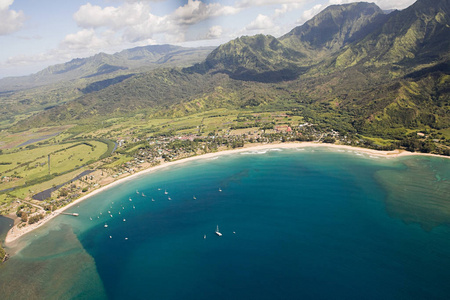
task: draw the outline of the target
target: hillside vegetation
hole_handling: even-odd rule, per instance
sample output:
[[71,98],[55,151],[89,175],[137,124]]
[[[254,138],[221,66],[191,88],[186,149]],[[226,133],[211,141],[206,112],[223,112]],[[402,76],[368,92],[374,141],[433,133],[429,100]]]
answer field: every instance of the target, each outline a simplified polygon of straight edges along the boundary
[[[79,143],[95,141],[108,145],[95,147],[98,151],[79,146],[90,154],[83,160],[99,162],[94,166],[118,172],[140,161],[158,162],[216,150],[222,147],[239,147],[246,142],[305,141],[337,142],[386,150],[397,148],[450,155],[450,3],[446,0],[419,0],[407,9],[386,14],[374,3],[356,3],[330,6],[309,21],[279,38],[266,35],[243,36],[218,47],[211,52],[203,49],[197,51],[168,46],[127,50],[112,56],[99,55],[81,62],[77,60],[45,70],[53,74],[47,79],[74,73],[84,77],[37,88],[0,94],[2,103],[11,106],[0,108],[0,127],[6,129],[0,134],[9,142],[0,145],[5,152],[0,158],[19,152],[27,156],[31,150],[9,140],[40,127],[64,128],[59,135],[50,137],[44,142],[30,144],[42,147],[62,143]],[[162,67],[151,70],[131,69],[132,60],[158,63]],[[102,64],[86,73],[80,72],[84,67],[101,58]],[[113,142],[120,146],[110,158],[98,149],[106,147],[111,155]],[[27,193],[25,187],[10,193],[11,197]],[[60,172],[75,172],[72,161],[68,169]],[[37,178],[45,179],[43,165]],[[119,59],[131,62],[126,66],[118,64]],[[27,171],[14,166],[18,172]],[[17,181],[23,177],[13,174]],[[36,163],[45,163],[41,157]],[[62,179],[51,184],[58,185]],[[64,152],[70,157],[70,150]]]

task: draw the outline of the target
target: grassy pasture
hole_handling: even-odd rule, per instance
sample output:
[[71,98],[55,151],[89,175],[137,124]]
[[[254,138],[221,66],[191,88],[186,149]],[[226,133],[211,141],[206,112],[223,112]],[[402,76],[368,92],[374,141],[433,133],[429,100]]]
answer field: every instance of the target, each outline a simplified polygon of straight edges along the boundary
[[[9,194],[22,199],[35,194],[42,191],[53,187],[61,184],[70,180],[78,175],[84,171],[88,169],[88,167],[83,167],[81,168],[54,178],[48,181],[43,182],[35,185],[19,188],[12,191]],[[1,200],[1,194],[0,197]]]
[[27,150],[21,150],[23,151],[18,150],[0,155],[0,163],[12,163],[8,165],[0,165],[0,173],[4,175],[4,172],[7,172],[12,169],[19,167],[19,165],[24,164],[28,162],[30,163],[38,160],[42,158],[47,159],[47,155],[56,151],[58,151],[68,147],[71,144],[63,144],[59,145],[53,145]]
[[50,153],[50,172],[51,174],[68,172],[86,164],[97,160],[108,150],[107,144],[96,141],[90,141],[87,143],[70,143],[59,145],[55,145],[28,150],[20,151],[15,153],[0,155],[0,162],[12,162],[8,165],[0,165],[0,171],[3,176],[16,178],[12,181],[8,182],[2,182],[0,185],[1,190],[26,184],[28,182],[45,176],[49,174],[48,161],[48,156]]
[[[36,144],[38,139],[40,143],[51,138],[50,136],[55,135],[64,131],[65,131],[71,127],[69,124],[65,126],[48,127],[40,128],[36,128],[26,131],[18,133],[10,133],[6,131],[0,132],[0,149],[6,150],[14,148],[28,141],[33,140],[37,140],[34,142],[29,143],[31,144]],[[23,146],[24,149],[27,146]]]
[[386,146],[391,144],[394,140],[391,140],[379,138],[375,138],[364,136],[362,136],[363,138],[371,141],[378,145],[382,146]]

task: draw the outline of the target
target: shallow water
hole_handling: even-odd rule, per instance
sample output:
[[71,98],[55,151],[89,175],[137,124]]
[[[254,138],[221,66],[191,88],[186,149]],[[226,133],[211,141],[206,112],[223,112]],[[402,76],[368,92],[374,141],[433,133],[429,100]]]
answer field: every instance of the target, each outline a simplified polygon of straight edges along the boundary
[[[299,298],[328,299],[332,298],[399,299],[446,299],[449,294],[450,267],[449,212],[446,208],[450,201],[449,161],[440,158],[412,157],[397,159],[375,158],[350,151],[307,148],[302,150],[263,151],[221,156],[217,159],[199,160],[157,171],[110,189],[68,210],[80,213],[80,217],[60,216],[21,241],[26,244],[0,271],[0,293],[13,300],[25,296],[37,299],[82,298],[91,299],[280,299]],[[218,224],[223,236],[218,238],[214,232]],[[18,288],[24,284],[31,287],[26,292]]]
[[9,218],[2,216],[0,216],[0,240],[3,240],[5,237],[7,233],[13,224],[13,220]]

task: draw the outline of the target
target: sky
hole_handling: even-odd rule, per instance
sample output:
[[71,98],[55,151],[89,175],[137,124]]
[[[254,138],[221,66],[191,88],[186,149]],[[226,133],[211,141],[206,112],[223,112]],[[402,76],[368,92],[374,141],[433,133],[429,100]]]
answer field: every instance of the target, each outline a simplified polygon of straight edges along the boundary
[[[141,46],[159,44],[170,44],[190,47],[205,46],[217,46],[240,36],[262,33],[278,37],[288,32],[311,18],[329,5],[355,2],[355,0],[93,0],[89,1],[83,0],[56,1],[52,0],[0,0],[0,78],[6,77],[27,75],[41,70],[48,66],[69,61],[73,59],[87,57],[103,51],[110,54],[126,49]],[[403,9],[415,2],[415,0],[372,0],[382,9]]]

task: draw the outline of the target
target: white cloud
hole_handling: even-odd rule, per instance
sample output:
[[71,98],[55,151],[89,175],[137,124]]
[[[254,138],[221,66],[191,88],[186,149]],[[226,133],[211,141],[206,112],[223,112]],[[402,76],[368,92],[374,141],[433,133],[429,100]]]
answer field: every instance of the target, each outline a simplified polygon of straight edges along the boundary
[[281,8],[275,9],[274,17],[278,18],[291,11],[294,10],[300,9],[304,5],[301,3],[286,3],[288,4],[283,4],[282,3]]
[[9,8],[9,6],[11,6],[13,4],[14,0],[0,0],[0,10],[5,10]]
[[0,0],[0,35],[6,35],[17,31],[21,29],[25,20],[25,14],[21,11],[15,11],[8,8],[13,4],[14,0]]
[[74,34],[70,34],[65,37],[61,44],[61,48],[70,50],[99,49],[109,46],[112,43],[109,43],[107,38],[99,38],[96,33],[94,29],[84,29]]
[[274,27],[274,24],[271,18],[265,15],[259,14],[255,20],[253,21],[248,25],[246,27],[247,30],[262,30],[272,28]]
[[123,40],[129,42],[136,42],[152,38],[156,34],[163,34],[165,38],[166,42],[183,42],[189,26],[196,24],[204,20],[220,16],[235,14],[241,10],[228,6],[224,6],[218,3],[205,4],[204,2],[196,0],[189,0],[187,4],[179,7],[169,15],[162,16],[158,16],[151,13],[149,4],[142,2],[131,1],[120,6],[110,6],[103,8],[89,3],[80,7],[80,8],[74,15],[74,19],[80,27],[87,29],[110,29],[121,35]]
[[223,33],[223,28],[220,26],[212,26],[209,30],[206,36],[207,39],[217,39],[221,37]]
[[176,9],[171,17],[175,22],[181,25],[190,25],[195,24],[207,19],[220,16],[236,14],[241,10],[230,6],[223,6],[219,3],[215,3],[205,4],[204,2],[195,0],[189,0],[187,4]]
[[297,21],[298,24],[302,24],[312,18],[325,8],[325,6],[320,4],[317,4],[312,8],[303,12],[302,17],[298,20]]
[[104,8],[88,3],[80,7],[80,8],[73,16],[78,26],[85,28],[90,28],[107,27],[115,29],[125,28],[123,27],[144,23],[151,15],[149,6],[141,2],[130,4],[126,3],[122,6],[116,7],[109,6]]
[[293,4],[302,5],[309,2],[309,0],[243,0],[239,2],[238,1],[237,7],[245,8],[247,7],[262,6],[284,4]]

